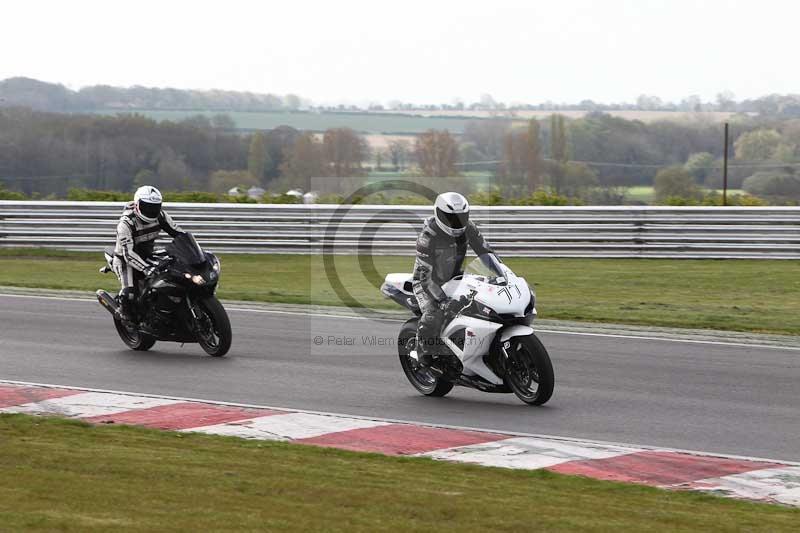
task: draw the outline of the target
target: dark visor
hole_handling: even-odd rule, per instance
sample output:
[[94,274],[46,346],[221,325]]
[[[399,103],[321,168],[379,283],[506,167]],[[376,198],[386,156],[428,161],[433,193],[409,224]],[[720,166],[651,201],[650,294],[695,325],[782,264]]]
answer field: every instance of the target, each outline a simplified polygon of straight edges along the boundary
[[458,214],[452,213],[447,213],[437,207],[436,212],[437,212],[437,216],[444,224],[453,229],[462,229],[466,226],[468,219],[468,213],[462,213]]
[[161,203],[151,203],[140,200],[139,203],[139,209],[141,213],[144,217],[151,218],[157,218],[161,211]]

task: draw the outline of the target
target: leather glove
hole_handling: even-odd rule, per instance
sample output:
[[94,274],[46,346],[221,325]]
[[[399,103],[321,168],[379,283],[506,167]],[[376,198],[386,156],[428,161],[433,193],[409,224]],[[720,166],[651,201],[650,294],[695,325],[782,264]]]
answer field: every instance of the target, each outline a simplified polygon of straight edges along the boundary
[[156,271],[160,264],[160,261],[156,260],[152,258],[147,258],[146,261],[147,265],[143,271],[143,274],[147,277],[151,277]]
[[453,299],[446,299],[440,303],[440,307],[443,312],[447,315],[456,315],[464,306],[460,301]]

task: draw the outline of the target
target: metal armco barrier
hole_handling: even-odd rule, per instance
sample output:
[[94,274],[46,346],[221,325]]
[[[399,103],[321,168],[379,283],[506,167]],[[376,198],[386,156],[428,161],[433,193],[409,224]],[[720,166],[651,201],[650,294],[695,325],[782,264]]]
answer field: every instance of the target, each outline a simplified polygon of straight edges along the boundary
[[[724,258],[785,259],[800,258],[800,207],[734,207],[494,207],[473,207],[473,218],[501,256],[554,257]],[[432,209],[418,206],[373,206],[230,204],[183,204],[166,204],[166,208],[183,228],[193,232],[204,247],[212,251],[247,253],[320,253],[392,255],[411,255],[423,219],[431,215]],[[114,241],[115,229],[123,204],[110,202],[0,201],[0,247],[47,247],[74,250],[94,250],[99,252]]]

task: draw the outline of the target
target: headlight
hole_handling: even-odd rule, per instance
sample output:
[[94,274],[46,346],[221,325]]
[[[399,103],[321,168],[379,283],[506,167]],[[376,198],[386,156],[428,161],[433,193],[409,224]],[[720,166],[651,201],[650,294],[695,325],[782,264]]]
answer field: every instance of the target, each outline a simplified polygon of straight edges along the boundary
[[191,281],[197,285],[204,285],[206,282],[204,278],[200,275],[195,275],[191,277]]
[[216,259],[212,267],[215,272],[219,273],[221,269],[221,265],[219,259]]

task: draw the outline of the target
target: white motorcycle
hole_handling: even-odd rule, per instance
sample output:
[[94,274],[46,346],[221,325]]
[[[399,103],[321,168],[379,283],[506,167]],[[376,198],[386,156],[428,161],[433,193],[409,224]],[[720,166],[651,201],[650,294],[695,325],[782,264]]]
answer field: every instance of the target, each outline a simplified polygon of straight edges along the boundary
[[456,315],[446,317],[434,364],[429,367],[419,365],[417,354],[417,325],[421,313],[412,289],[412,274],[387,274],[381,292],[417,315],[403,324],[398,341],[398,352],[401,364],[407,378],[418,391],[427,396],[445,396],[456,384],[492,393],[515,393],[520,400],[531,405],[542,405],[550,399],[554,386],[554,372],[548,353],[530,326],[536,315],[534,292],[523,278],[517,276],[493,254],[483,254],[470,263],[463,274],[446,283],[442,288],[448,297],[458,300],[463,305]]

